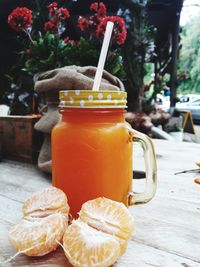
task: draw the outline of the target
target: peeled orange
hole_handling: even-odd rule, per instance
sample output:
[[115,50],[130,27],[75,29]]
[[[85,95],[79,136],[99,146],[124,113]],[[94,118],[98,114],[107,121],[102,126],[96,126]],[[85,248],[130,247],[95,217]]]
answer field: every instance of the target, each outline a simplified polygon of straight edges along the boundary
[[59,246],[58,242],[61,242],[65,231],[68,225],[68,219],[69,207],[67,201],[67,197],[61,190],[54,187],[48,187],[38,192],[29,198],[24,204],[22,209],[24,217],[21,222],[11,228],[9,232],[9,236],[11,244],[18,250],[27,255],[32,256],[41,256],[46,254],[54,250]]
[[126,240],[130,239],[132,233],[134,229],[134,221],[132,216],[127,208],[124,204],[103,197],[92,200],[88,201],[82,205],[82,207],[79,213],[79,218],[92,227],[120,238]]
[[69,207],[68,203],[67,198],[63,191],[57,188],[52,186],[44,189],[36,193],[29,198],[24,204],[22,210],[24,216],[39,217],[47,216],[48,215],[57,212],[62,213],[68,215],[69,211]]
[[76,267],[107,267],[113,264],[117,259],[120,254],[120,247],[119,243],[116,238],[110,235],[103,232],[97,230],[91,227],[87,224],[79,219],[73,222],[67,229],[64,235],[63,242],[64,251],[66,256],[71,264]]
[[107,267],[113,264],[117,259],[125,250],[134,228],[134,222],[133,218],[124,204],[103,197],[92,200],[90,200],[83,204],[79,214],[79,219],[72,221],[72,225],[68,226],[68,220],[69,208],[66,195],[60,190],[54,187],[50,187],[44,189],[30,197],[24,204],[22,209],[24,217],[17,225],[13,226],[9,232],[10,243],[20,252],[30,256],[42,256],[56,249],[62,241],[65,254],[71,264],[76,267]]
[[133,218],[124,204],[123,204],[103,197],[88,201],[82,205],[82,207],[79,213],[79,219],[73,222],[67,229],[64,235],[63,244],[65,254],[71,264],[76,267],[107,267],[113,264],[122,253],[125,252],[128,241],[130,239],[134,226]]
[[61,241],[68,224],[67,220],[65,215],[57,213],[58,214],[53,214],[48,216],[44,218],[35,218],[31,220],[24,219],[16,225],[11,228],[9,232],[9,238],[11,243],[16,250],[21,251],[25,254],[29,256],[41,256],[46,254],[56,249],[59,245],[57,241]]

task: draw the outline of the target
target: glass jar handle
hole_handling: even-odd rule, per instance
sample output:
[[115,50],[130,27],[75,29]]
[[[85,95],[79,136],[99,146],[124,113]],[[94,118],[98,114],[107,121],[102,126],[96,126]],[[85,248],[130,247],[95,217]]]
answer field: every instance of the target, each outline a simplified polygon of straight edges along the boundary
[[146,183],[145,190],[143,193],[139,193],[129,192],[128,201],[128,205],[140,204],[149,202],[154,196],[156,191],[157,183],[157,167],[155,155],[154,148],[153,144],[151,140],[148,136],[137,131],[132,129],[131,127],[128,127],[128,131],[132,136],[132,141],[134,142],[138,142],[141,146],[143,150],[144,154],[144,158],[146,175]]

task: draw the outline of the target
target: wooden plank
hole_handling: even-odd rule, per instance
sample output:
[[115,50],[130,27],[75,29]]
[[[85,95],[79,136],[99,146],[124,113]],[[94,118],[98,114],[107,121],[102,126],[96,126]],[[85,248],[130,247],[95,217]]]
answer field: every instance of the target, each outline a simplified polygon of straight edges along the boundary
[[[135,216],[137,225],[137,233],[135,238],[142,243],[159,248],[160,249],[168,252],[177,254],[200,262],[200,255],[199,251],[200,243],[200,199],[199,194],[200,190],[200,186],[194,183],[194,178],[200,174],[191,173],[178,175],[173,175],[177,171],[195,168],[195,163],[200,157],[200,146],[195,144],[187,143],[178,143],[154,140],[155,144],[158,163],[158,186],[156,196],[151,202],[146,205],[136,206],[132,208],[132,211]],[[137,188],[137,184],[139,183],[139,189],[141,189],[142,181],[135,181],[134,187]],[[135,159],[135,161],[138,165],[141,164],[141,156]],[[141,155],[141,151],[138,153]]]
[[192,260],[182,257],[179,256],[175,254],[166,252],[157,248],[152,247],[148,245],[143,244],[136,241],[131,240],[128,245],[128,247],[125,254],[121,257],[118,260],[114,265],[114,267],[200,267],[200,263],[192,261]]
[[200,245],[200,240],[199,238],[200,234],[200,230],[192,228],[192,218],[191,221],[191,228],[189,229],[181,225],[176,225],[168,221],[163,220],[163,221],[152,218],[147,216],[143,217],[136,214],[135,219],[136,217],[136,231],[135,240],[140,242],[143,244],[174,254],[187,258],[200,263],[200,255],[199,251]]
[[[170,183],[164,183],[160,186],[159,184],[158,189],[156,196],[162,199],[159,201],[163,201],[162,198],[168,198],[173,199],[178,201],[182,201],[182,203],[189,202],[197,205],[200,206],[200,202],[199,195],[200,186],[193,181],[194,179],[191,179],[193,180],[188,182],[179,187],[175,182],[171,181],[171,185]],[[182,181],[179,182],[182,183]]]
[[[160,140],[153,139],[152,141],[154,145],[156,155],[158,163],[158,167],[160,167],[161,166],[165,168],[157,168],[162,171],[167,171],[171,170],[174,171],[174,167],[179,166],[182,168],[185,167],[189,167],[193,166],[194,168],[194,164],[200,157],[200,144],[174,141]],[[136,142],[134,145],[134,153],[133,157],[137,162],[137,156],[139,161],[139,162],[136,163],[141,163],[141,157],[143,153],[140,147]],[[186,163],[186,166],[182,165]]]
[[[199,252],[200,242],[200,198],[199,196],[200,186],[194,183],[194,179],[197,175],[192,173],[188,174],[174,175],[174,172],[186,169],[191,169],[195,167],[194,163],[200,159],[200,145],[183,143],[178,143],[156,140],[154,140],[158,163],[158,189],[155,198],[149,203],[145,205],[135,206],[129,209],[134,216],[136,221],[136,230],[125,254],[112,267],[153,267],[200,267],[200,256]],[[22,203],[34,192],[52,183],[50,177],[43,174],[31,165],[12,162],[1,162],[0,168],[0,261],[7,259],[15,253],[9,244],[7,232],[11,225],[20,219]],[[61,249],[58,250],[44,257],[36,258],[29,258],[23,255],[19,256],[9,264],[4,267],[15,266],[59,266],[70,266]],[[141,169],[143,166],[142,155],[141,151],[136,148],[134,153],[139,152],[134,161],[135,165]],[[141,189],[144,181],[137,179],[134,183],[134,189]]]
[[12,200],[8,198],[0,196],[0,219],[3,221],[5,221],[11,225],[15,224],[16,223],[20,220],[22,213],[21,214],[22,203],[18,202],[14,200]]
[[[175,177],[172,175],[167,175],[163,173],[159,173],[158,176],[158,183],[156,195],[154,199],[152,201],[154,202],[158,197],[161,198],[168,198],[176,200],[179,200],[183,202],[190,202],[194,203],[199,204],[200,200],[199,195],[200,185],[195,183],[194,180],[199,175],[192,174],[188,174],[184,176]],[[137,192],[141,192],[144,191],[145,180],[135,180],[133,183],[133,190]],[[158,200],[161,201],[163,200]]]
[[[145,221],[149,218],[153,218],[153,219],[172,224],[174,224],[174,226],[178,226],[186,228],[190,230],[194,235],[195,236],[197,236],[197,234],[200,230],[200,213],[199,204],[196,205],[192,203],[187,203],[186,201],[183,205],[182,201],[171,199],[166,199],[162,198],[164,199],[159,199],[145,205],[137,205],[133,207],[129,208],[131,212],[134,216],[136,219],[142,217],[142,218],[147,217]],[[186,219],[186,218],[191,218],[187,220]],[[192,225],[191,223],[192,220]]]
[[43,140],[43,135],[39,132],[34,130],[34,125],[41,117],[40,115],[36,116],[35,115],[31,116],[10,116],[0,117],[0,127],[2,151],[2,157],[5,158],[24,162],[35,163],[37,159]]
[[[165,172],[169,174],[173,174],[176,172],[184,170],[197,168],[196,164],[194,163],[200,160],[200,144],[193,143],[169,141],[161,140],[153,140],[156,155],[157,159],[158,171],[161,172]],[[142,154],[143,154],[139,146],[135,144],[134,146],[133,165],[135,169],[144,169],[144,166],[143,161],[141,158]]]
[[[164,267],[200,267],[199,263],[183,257],[181,257],[175,254],[169,253],[147,245],[142,244],[134,240],[130,240],[126,253],[117,260],[113,267],[150,267]],[[28,257],[24,255],[20,255],[15,259],[9,263],[4,264],[0,265],[0,266],[4,267],[24,267],[37,266],[46,267],[50,266],[59,267],[69,267],[71,266],[68,261],[65,257],[61,247],[54,252],[42,257]],[[0,221],[0,230],[1,242],[0,244],[5,244],[0,247],[0,262],[4,261],[16,253],[9,243],[8,237],[3,233],[6,233],[9,227],[5,223]]]
[[5,196],[9,198],[20,202],[24,202],[30,195],[39,190],[50,185],[51,185],[51,179],[50,175],[45,174],[38,170],[36,166],[28,164],[21,163],[17,163],[12,161],[2,162],[0,165],[0,195]]

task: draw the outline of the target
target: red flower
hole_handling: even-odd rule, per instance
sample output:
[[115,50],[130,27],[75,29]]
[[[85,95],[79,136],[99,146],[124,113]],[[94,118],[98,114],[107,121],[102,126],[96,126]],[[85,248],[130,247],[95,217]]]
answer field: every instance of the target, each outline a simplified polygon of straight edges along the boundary
[[49,13],[50,17],[54,16],[57,9],[57,4],[58,6],[57,2],[54,2],[47,6],[48,10],[49,8]]
[[89,17],[90,18],[85,18],[80,16],[78,20],[78,27],[82,30],[80,31],[85,31],[87,30],[92,35],[96,35],[96,32],[98,25],[101,21],[101,20],[105,18],[106,14],[106,7],[101,1],[99,4],[96,2],[95,2],[90,5],[90,9],[91,11],[95,11],[95,14]]
[[73,40],[68,40],[69,43],[74,46],[75,44],[76,46],[76,42]]
[[8,17],[8,23],[14,30],[18,31],[22,31],[27,29],[27,28],[31,27],[32,23],[33,23],[32,18],[32,11],[29,9],[25,7],[17,7],[17,8],[12,11],[12,12]]
[[106,7],[103,2],[100,2],[99,4],[96,2],[95,2],[90,5],[90,9],[91,11],[95,11],[96,13],[94,17],[96,17],[98,21],[99,20],[100,20],[106,16]]
[[104,18],[106,15],[106,7],[103,2],[100,2],[99,7],[97,13],[97,18],[100,19]]
[[64,38],[64,42],[66,43],[70,43],[71,45],[76,46],[80,45],[80,41],[77,41],[71,40],[68,36]]
[[60,7],[62,8],[57,9],[55,13],[56,17],[57,17],[58,21],[63,21],[69,18],[70,16],[70,14],[67,8],[66,8]]
[[99,38],[99,36],[104,35],[106,27],[108,21],[114,22],[113,39],[120,45],[124,43],[125,42],[127,33],[124,20],[121,17],[117,16],[107,16],[109,17],[105,17],[99,24],[96,31],[96,37]]
[[100,2],[99,4],[96,2],[95,2],[90,5],[90,9],[91,11],[95,11],[96,13],[97,18],[100,19],[106,16],[106,7],[103,2]]
[[46,31],[53,32],[57,32],[58,28],[57,22],[54,20],[49,20],[51,21],[47,21],[44,25],[44,30]]
[[58,2],[54,2],[48,5],[48,9],[56,8],[58,4],[56,3]]
[[88,29],[89,25],[89,20],[85,18],[80,16],[78,20],[78,27],[79,27],[81,31],[86,31],[84,30]]
[[124,43],[126,39],[127,33],[126,29],[125,31],[121,31],[123,32],[117,34],[116,37],[116,42],[120,45]]
[[66,43],[69,41],[69,36],[65,37],[63,41]]
[[98,7],[98,3],[96,2],[92,3],[90,6],[90,10],[93,11],[97,11]]
[[55,32],[59,32],[59,30],[60,28],[61,30],[63,21],[64,21],[70,17],[70,14],[67,8],[62,8],[64,7],[58,8],[57,9],[57,4],[58,3],[54,2],[48,6],[49,10],[49,14],[50,20],[45,23],[44,28],[46,31]]

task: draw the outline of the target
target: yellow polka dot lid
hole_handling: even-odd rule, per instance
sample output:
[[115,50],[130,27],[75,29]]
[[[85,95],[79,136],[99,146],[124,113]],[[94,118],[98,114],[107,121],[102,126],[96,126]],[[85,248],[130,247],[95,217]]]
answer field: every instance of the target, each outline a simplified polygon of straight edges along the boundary
[[127,100],[127,94],[126,92],[118,91],[102,91],[82,90],[67,90],[63,91],[60,91],[59,94],[60,102],[59,107],[64,108],[68,108],[66,107],[73,108],[126,108]]

